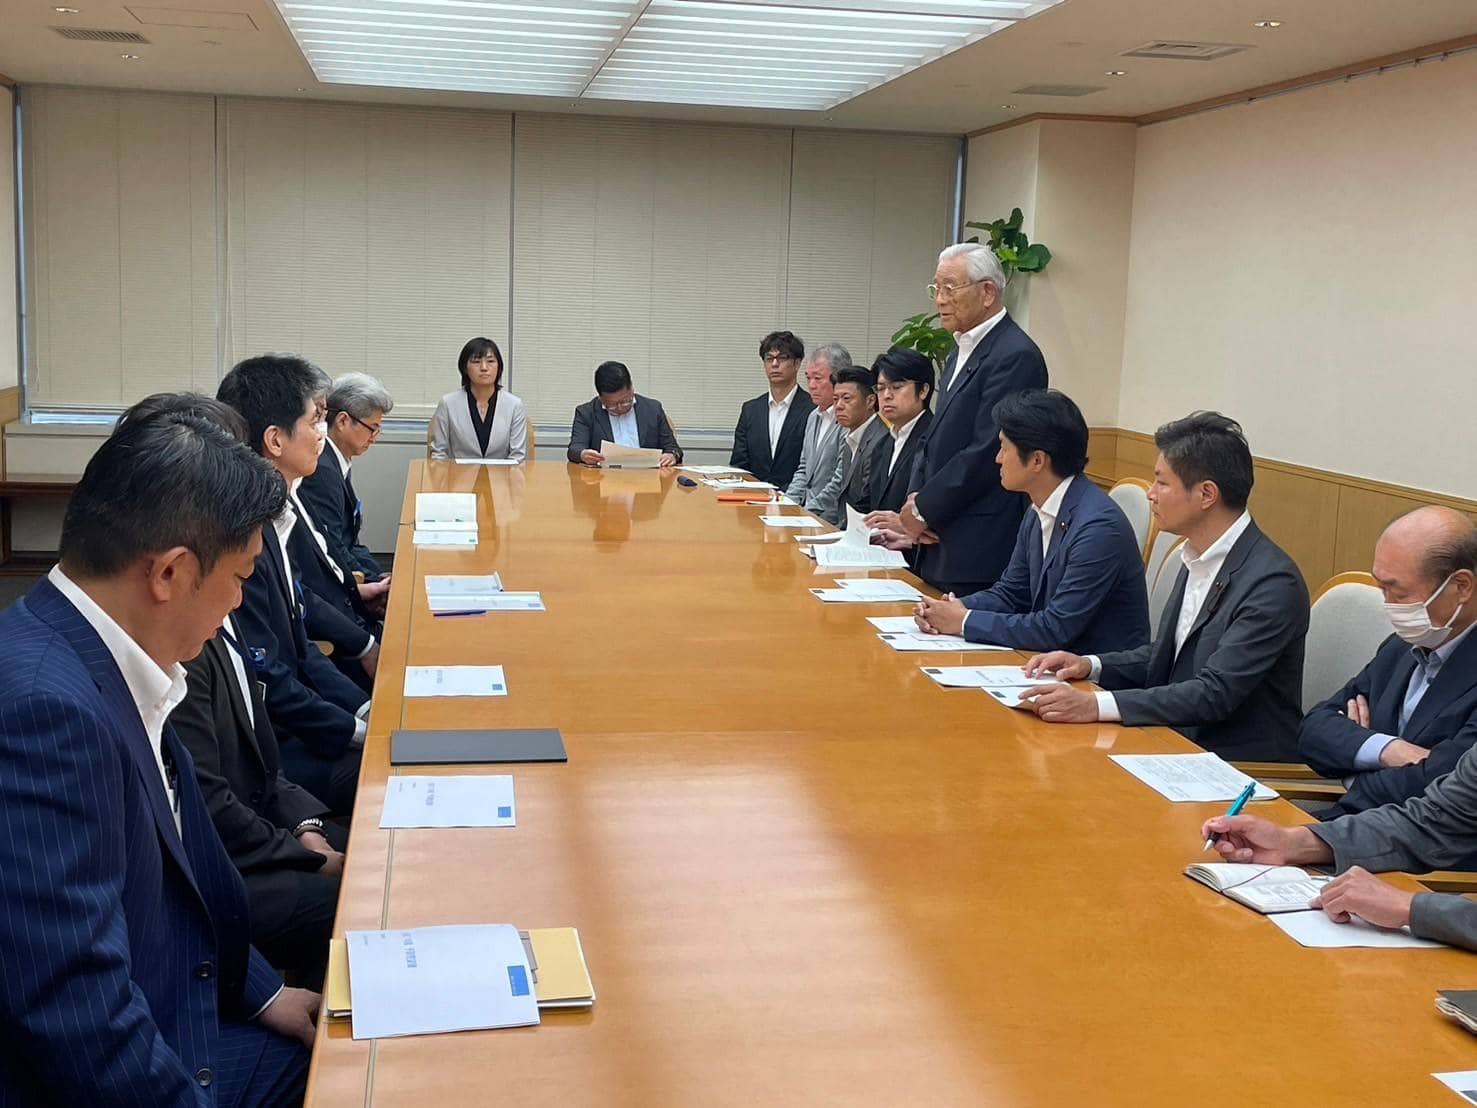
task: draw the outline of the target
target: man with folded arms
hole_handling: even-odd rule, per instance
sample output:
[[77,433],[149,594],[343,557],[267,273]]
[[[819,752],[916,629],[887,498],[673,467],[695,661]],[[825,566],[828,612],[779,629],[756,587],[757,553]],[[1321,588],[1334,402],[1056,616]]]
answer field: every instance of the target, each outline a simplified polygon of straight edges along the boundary
[[1463,754],[1477,742],[1477,636],[1471,633],[1477,614],[1477,527],[1470,518],[1450,508],[1427,505],[1390,523],[1376,544],[1372,569],[1395,630],[1361,672],[1303,718],[1298,751],[1322,775],[1346,779],[1347,793],[1336,805],[1319,815],[1327,819],[1419,796],[1435,779],[1452,770]]
[[1154,438],[1159,449],[1148,499],[1162,529],[1185,537],[1178,579],[1161,618],[1157,640],[1132,650],[1084,656],[1061,650],[1035,656],[1025,666],[1029,674],[1098,681],[1105,691],[1094,693],[1058,683],[1029,690],[1022,698],[1042,719],[1051,722],[1119,721],[1131,725],[1167,725],[1227,759],[1293,761],[1300,719],[1304,645],[1309,619],[1308,593],[1296,564],[1256,526],[1246,508],[1254,480],[1252,457],[1240,425],[1217,412],[1198,412],[1160,427]]
[[1340,876],[1323,888],[1310,907],[1321,907],[1335,922],[1348,922],[1354,915],[1374,926],[1390,929],[1408,927],[1414,935],[1477,951],[1477,903],[1459,895],[1402,891],[1375,877],[1373,873],[1398,871],[1418,873],[1450,867],[1477,853],[1477,753],[1469,749],[1457,762],[1451,773],[1434,781],[1422,795],[1400,804],[1370,809],[1325,823],[1289,829],[1254,816],[1214,817],[1202,827],[1202,838],[1218,837],[1214,848],[1229,862],[1280,865],[1333,865]]
[[959,598],[923,599],[915,613],[919,628],[928,633],[962,635],[969,641],[1040,651],[1060,644],[1073,651],[1098,653],[1134,649],[1149,641],[1148,606],[1141,553],[1131,525],[1115,502],[1082,474],[1087,460],[1088,428],[1077,405],[1063,393],[1051,389],[1019,391],[998,402],[992,415],[1001,439],[997,458],[1002,488],[1028,495],[1032,504],[1018,531],[1014,552],[1001,579],[991,588]]

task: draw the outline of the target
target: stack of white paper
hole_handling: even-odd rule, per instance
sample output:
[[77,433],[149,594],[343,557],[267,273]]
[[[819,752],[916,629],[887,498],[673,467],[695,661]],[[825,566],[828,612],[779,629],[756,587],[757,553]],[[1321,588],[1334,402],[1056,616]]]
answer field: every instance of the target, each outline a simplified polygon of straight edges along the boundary
[[998,652],[1011,650],[1010,648],[991,644],[969,642],[960,636],[923,633],[916,630],[906,632],[882,632],[877,637],[899,652]]
[[456,464],[465,465],[494,466],[516,466],[522,463],[510,458],[455,458]]
[[418,546],[437,546],[476,547],[478,543],[478,534],[474,531],[441,531],[416,528],[413,533],[413,543]]
[[837,586],[848,591],[881,598],[893,598],[917,601],[922,600],[922,594],[917,588],[904,581],[887,578],[846,578],[834,580]]
[[993,666],[963,667],[921,667],[923,672],[943,687],[1014,690],[1059,683],[1059,679],[1053,676],[1028,677],[1020,666]]
[[775,490],[776,485],[747,478],[730,479],[726,478],[710,478],[703,481],[705,485],[723,491],[750,491],[761,492]]
[[482,697],[507,695],[503,666],[407,666],[405,670],[404,696],[409,698],[449,696]]
[[[1211,752],[1191,754],[1139,755],[1109,755],[1110,759],[1170,800],[1180,802],[1234,801],[1252,779]],[[1278,794],[1264,785],[1258,783],[1252,799],[1266,800],[1275,798]]]
[[435,612],[486,610],[485,601],[504,590],[499,573],[488,575],[428,575],[424,580],[430,610]]
[[1304,947],[1321,948],[1341,948],[1356,947],[1441,949],[1443,944],[1413,936],[1408,929],[1389,930],[1376,927],[1355,916],[1347,923],[1339,924],[1320,909],[1299,912],[1284,912],[1267,916],[1273,923]]
[[413,540],[416,545],[476,546],[478,530],[476,496],[471,493],[418,493],[416,497],[415,523]]
[[824,522],[808,516],[792,515],[773,515],[765,514],[760,516],[760,521],[767,526],[779,528],[816,528],[825,526]]
[[516,827],[513,778],[509,775],[407,776],[389,777],[379,827],[393,828]]
[[818,566],[827,569],[852,568],[906,568],[907,562],[901,551],[890,550],[878,545],[856,545],[844,539],[839,542],[817,545],[812,548]]
[[363,1039],[539,1024],[539,1014],[526,950],[516,927],[509,925],[455,925],[391,931],[349,931],[346,935],[353,1000],[352,1029],[354,1039]]
[[686,472],[709,476],[730,474],[741,475],[748,472],[738,467],[726,465],[681,465],[679,469]]

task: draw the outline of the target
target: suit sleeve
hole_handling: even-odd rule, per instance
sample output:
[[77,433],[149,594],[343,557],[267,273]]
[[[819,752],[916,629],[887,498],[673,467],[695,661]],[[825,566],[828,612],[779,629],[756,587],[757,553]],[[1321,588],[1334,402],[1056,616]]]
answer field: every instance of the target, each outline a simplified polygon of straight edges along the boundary
[[122,904],[127,834],[121,803],[131,765],[97,718],[58,696],[28,695],[0,707],[0,781],[5,781],[5,803],[0,806],[0,944],[6,964],[0,975],[0,1018],[13,1056],[23,1056],[46,1081],[47,1097],[58,1103],[192,1106],[209,1104],[155,1024],[149,1005],[130,978],[128,927]]
[[309,637],[316,640],[325,640],[333,644],[334,649],[353,659],[366,652],[374,641],[370,632],[305,584],[302,590],[305,628]]
[[998,430],[993,417],[994,406],[1005,396],[1024,389],[1045,387],[1047,382],[1046,368],[1038,352],[1027,349],[1013,353],[1002,360],[982,385],[970,443],[941,466],[927,482],[920,485],[922,452],[915,463],[913,490],[919,511],[933,530],[946,526],[990,490],[999,488],[999,473],[995,458],[998,451]]
[[526,410],[520,400],[512,412],[510,424],[509,453],[510,459],[517,462],[522,462],[527,459],[528,447],[528,427]]
[[1360,695],[1372,700],[1372,662],[1343,687],[1308,712],[1301,723],[1298,738],[1298,752],[1319,774],[1336,778],[1356,771],[1355,757],[1367,739],[1376,733],[1373,729],[1361,727],[1344,714],[1349,701]]
[[[845,527],[846,512],[841,500],[841,493],[849,475],[850,463],[848,447],[844,440],[839,443],[835,462],[830,475],[824,484],[805,506],[810,512],[840,527]],[[838,516],[841,522],[836,522]]]
[[1373,770],[1357,774],[1351,783],[1348,798],[1362,808],[1374,807],[1386,804],[1398,804],[1424,793],[1432,783],[1450,773],[1462,758],[1477,742],[1477,716],[1473,716],[1457,733],[1435,745],[1424,760],[1410,765]]
[[569,462],[577,464],[581,462],[581,453],[585,450],[598,450],[598,444],[593,443],[592,422],[587,404],[580,404],[575,407],[570,442],[567,452]]
[[749,416],[749,409],[747,404],[741,407],[734,433],[734,440],[729,465],[740,468],[748,472],[752,472],[752,464],[749,456],[747,435]]
[[[816,462],[809,450],[809,435],[802,437],[802,448],[798,466],[785,493],[787,497],[795,500],[803,506],[810,508],[809,498],[806,492],[808,486],[809,468]],[[809,416],[807,416],[806,430],[809,425]]]
[[347,749],[356,733],[354,712],[364,699],[363,692],[328,662],[314,644],[308,642],[305,663],[312,688],[300,680],[296,664],[296,647],[293,641],[280,641],[272,628],[272,621],[263,616],[269,604],[265,590],[276,587],[257,571],[243,585],[243,602],[234,615],[245,643],[264,650],[264,663],[259,672],[267,691],[266,702],[274,725],[298,738],[322,757],[336,757]]
[[1305,631],[1308,618],[1307,599],[1299,579],[1287,570],[1277,570],[1260,579],[1249,591],[1200,670],[1190,679],[1152,688],[1123,688],[1113,694],[1125,725],[1159,724],[1173,726],[1203,725],[1223,721],[1236,711],[1281,657],[1292,641]]
[[676,438],[671,422],[660,403],[657,403],[659,445],[661,452],[673,455],[680,465],[683,458],[683,452]]
[[191,754],[196,776],[216,830],[237,868],[243,870],[276,862],[307,871],[321,867],[324,857],[299,845],[288,830],[277,828],[236,796],[222,768],[215,707],[223,698],[228,705],[229,690],[217,686],[214,668],[203,654],[186,666],[187,695],[170,716],[170,723]]
[[448,408],[444,402],[439,403],[432,417],[430,447],[430,457],[434,460],[445,460],[451,458],[450,433],[450,420]]
[[[960,602],[973,613],[1008,613],[1029,611],[1032,600],[1030,585],[1029,552],[1025,544],[1031,541],[1041,542],[1039,523],[1034,512],[1027,512],[1018,531],[1016,543],[1010,559],[1000,579],[991,587],[960,598]],[[970,638],[970,625],[984,626],[975,615],[967,615],[964,628],[965,637]],[[998,642],[980,635],[969,641]]]

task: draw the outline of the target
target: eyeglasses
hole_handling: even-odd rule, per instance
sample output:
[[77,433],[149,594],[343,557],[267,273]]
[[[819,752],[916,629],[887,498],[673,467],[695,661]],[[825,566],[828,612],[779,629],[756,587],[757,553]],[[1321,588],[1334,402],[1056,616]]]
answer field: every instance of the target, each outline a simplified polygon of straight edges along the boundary
[[985,278],[958,285],[931,283],[927,286],[927,293],[931,299],[939,299],[941,294],[944,299],[952,300],[965,288],[978,284],[985,283]]
[[628,413],[634,409],[635,397],[633,396],[625,400],[613,404],[607,404],[602,401],[602,405],[607,413],[615,415],[623,415]]
[[798,360],[789,355],[777,353],[770,353],[762,357],[763,364],[778,364]]
[[383,428],[383,424],[370,424],[352,415],[352,413],[346,411],[342,414],[348,415],[351,420],[365,429],[369,432],[370,441],[376,441]]
[[898,383],[880,383],[876,385],[874,390],[876,394],[880,396],[893,394],[904,391],[906,386],[916,386],[916,382],[900,382]]

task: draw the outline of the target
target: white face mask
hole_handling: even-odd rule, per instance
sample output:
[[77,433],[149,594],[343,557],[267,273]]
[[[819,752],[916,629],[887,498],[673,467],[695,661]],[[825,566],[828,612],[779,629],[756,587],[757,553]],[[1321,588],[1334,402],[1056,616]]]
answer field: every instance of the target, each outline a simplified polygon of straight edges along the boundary
[[1449,636],[1452,625],[1460,611],[1460,605],[1454,612],[1446,624],[1440,627],[1432,626],[1428,607],[1444,590],[1453,578],[1453,573],[1437,588],[1425,602],[1396,603],[1386,602],[1384,607],[1397,635],[1407,643],[1413,646],[1433,649],[1441,645]]
[[323,451],[327,440],[328,425],[326,421],[319,421],[315,426],[315,431],[318,437],[317,451],[320,456]]

